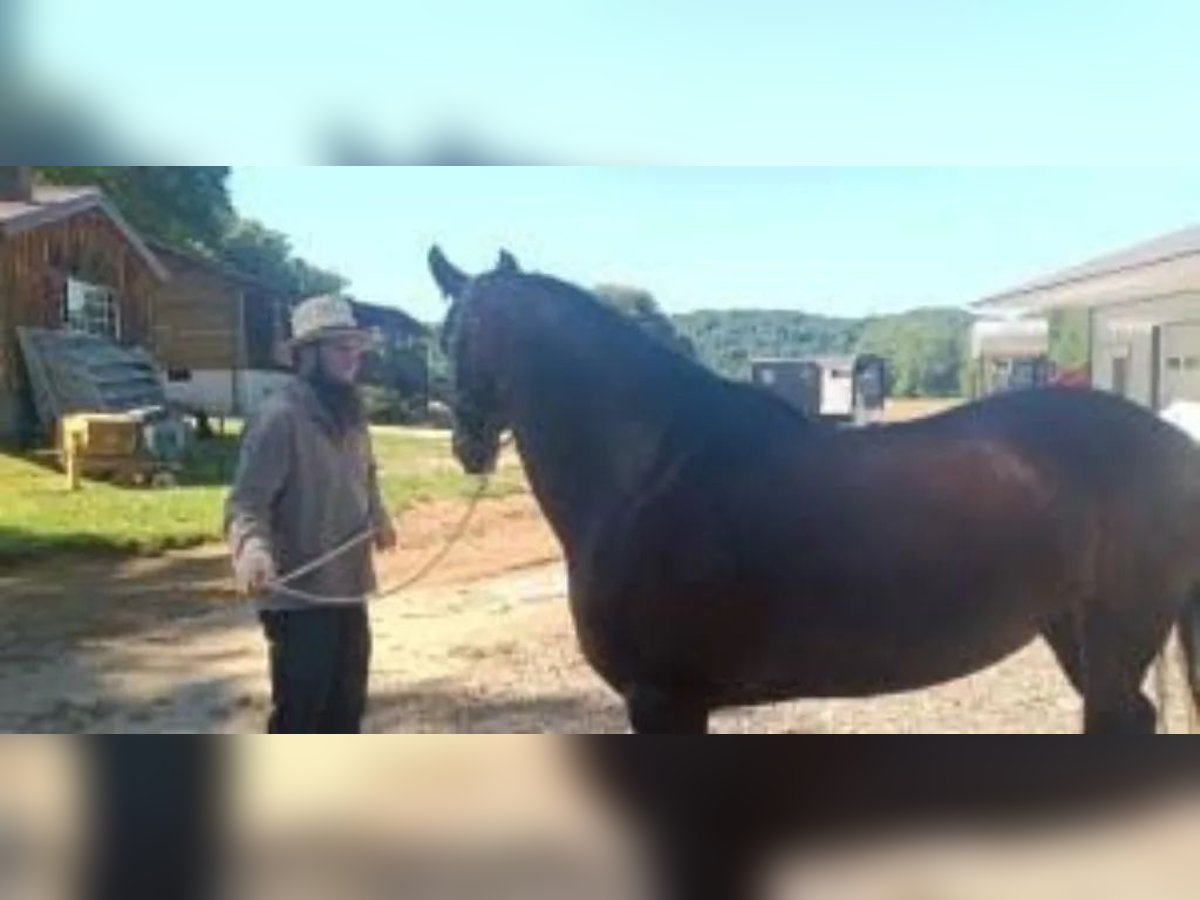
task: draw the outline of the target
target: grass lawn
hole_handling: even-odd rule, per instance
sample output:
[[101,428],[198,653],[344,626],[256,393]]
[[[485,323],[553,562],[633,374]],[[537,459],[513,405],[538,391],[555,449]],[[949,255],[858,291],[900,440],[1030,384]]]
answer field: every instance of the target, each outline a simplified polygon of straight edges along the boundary
[[[177,488],[162,490],[127,488],[87,481],[78,493],[68,491],[63,473],[25,458],[0,453],[0,566],[69,551],[148,555],[220,540],[223,503],[236,462],[237,437],[229,436],[195,445]],[[463,475],[449,455],[446,439],[408,434],[399,429],[379,429],[374,438],[384,496],[390,508],[399,510],[423,501],[469,495],[476,483]],[[509,460],[488,488],[491,495],[503,495],[524,489],[519,466]]]

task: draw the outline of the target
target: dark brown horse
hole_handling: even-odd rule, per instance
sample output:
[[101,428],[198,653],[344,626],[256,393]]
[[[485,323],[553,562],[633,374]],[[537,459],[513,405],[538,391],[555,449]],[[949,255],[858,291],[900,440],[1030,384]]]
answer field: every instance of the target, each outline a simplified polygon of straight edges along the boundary
[[1175,625],[1181,623],[1193,696],[1200,702],[1200,594],[1200,452],[1187,437],[1138,406],[1105,393],[1067,389],[1039,389],[998,396],[914,423],[851,431],[815,424],[759,389],[724,380],[668,349],[584,291],[548,276],[523,273],[506,253],[495,271],[470,279],[434,249],[429,260],[437,284],[452,300],[445,337],[455,376],[456,454],[467,471],[480,474],[494,467],[503,430],[511,429],[537,498],[564,549],[569,572],[571,609],[583,653],[602,678],[623,697],[638,733],[703,733],[715,709],[811,697],[864,697],[934,685],[988,667],[1044,636],[1084,701],[1086,732],[1153,732],[1155,709],[1142,692],[1144,676]]

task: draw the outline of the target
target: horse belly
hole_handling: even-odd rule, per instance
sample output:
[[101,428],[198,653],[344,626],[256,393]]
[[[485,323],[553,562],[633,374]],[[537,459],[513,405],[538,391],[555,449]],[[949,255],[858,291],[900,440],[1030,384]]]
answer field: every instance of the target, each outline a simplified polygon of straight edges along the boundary
[[779,628],[755,657],[746,659],[747,670],[728,681],[737,697],[726,702],[747,702],[801,698],[867,697],[927,688],[981,671],[1020,651],[1040,635],[1040,627],[1034,612],[1023,613],[999,604],[991,609],[955,609],[942,616],[914,615],[908,627],[894,622],[884,626],[855,623],[826,623],[793,629]]
[[[1027,646],[1073,597],[1079,576],[1072,561],[1075,537],[1055,519],[1027,518],[1025,508],[981,514],[975,509],[946,508],[919,498],[902,508],[873,510],[860,496],[839,507],[789,516],[784,512],[762,519],[747,569],[758,574],[759,594],[774,624],[741,683],[747,686],[743,693],[768,693],[775,697],[859,697],[925,688],[986,669]],[[804,511],[797,499],[789,505]]]

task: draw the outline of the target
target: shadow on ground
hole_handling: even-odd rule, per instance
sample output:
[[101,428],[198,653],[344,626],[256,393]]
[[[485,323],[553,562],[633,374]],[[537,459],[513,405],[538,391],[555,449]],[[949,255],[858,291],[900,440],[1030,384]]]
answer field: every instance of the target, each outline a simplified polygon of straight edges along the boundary
[[533,734],[537,733],[618,734],[627,732],[624,710],[615,700],[609,701],[597,693],[548,694],[537,696],[490,695],[480,691],[472,691],[439,679],[424,682],[399,690],[373,692],[368,708],[368,729],[373,732],[410,733],[500,733]]
[[[227,560],[216,550],[199,550],[148,559],[68,557],[16,567],[0,575],[0,726],[6,730],[67,733],[97,730],[164,730],[215,730],[227,716],[251,702],[236,689],[235,679],[212,676],[207,655],[236,652],[225,645],[253,620],[250,610],[230,604]],[[172,661],[174,668],[145,672],[137,653],[162,644],[179,651],[160,655]]]

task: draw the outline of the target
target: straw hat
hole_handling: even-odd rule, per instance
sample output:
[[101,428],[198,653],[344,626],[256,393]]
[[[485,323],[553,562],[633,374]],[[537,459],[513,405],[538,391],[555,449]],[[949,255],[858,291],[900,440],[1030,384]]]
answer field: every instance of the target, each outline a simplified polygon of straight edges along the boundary
[[292,313],[292,338],[284,345],[289,352],[302,345],[326,339],[350,337],[360,340],[365,348],[374,342],[372,332],[359,326],[355,318],[352,306],[348,301],[335,295],[325,295],[308,299],[299,304]]

